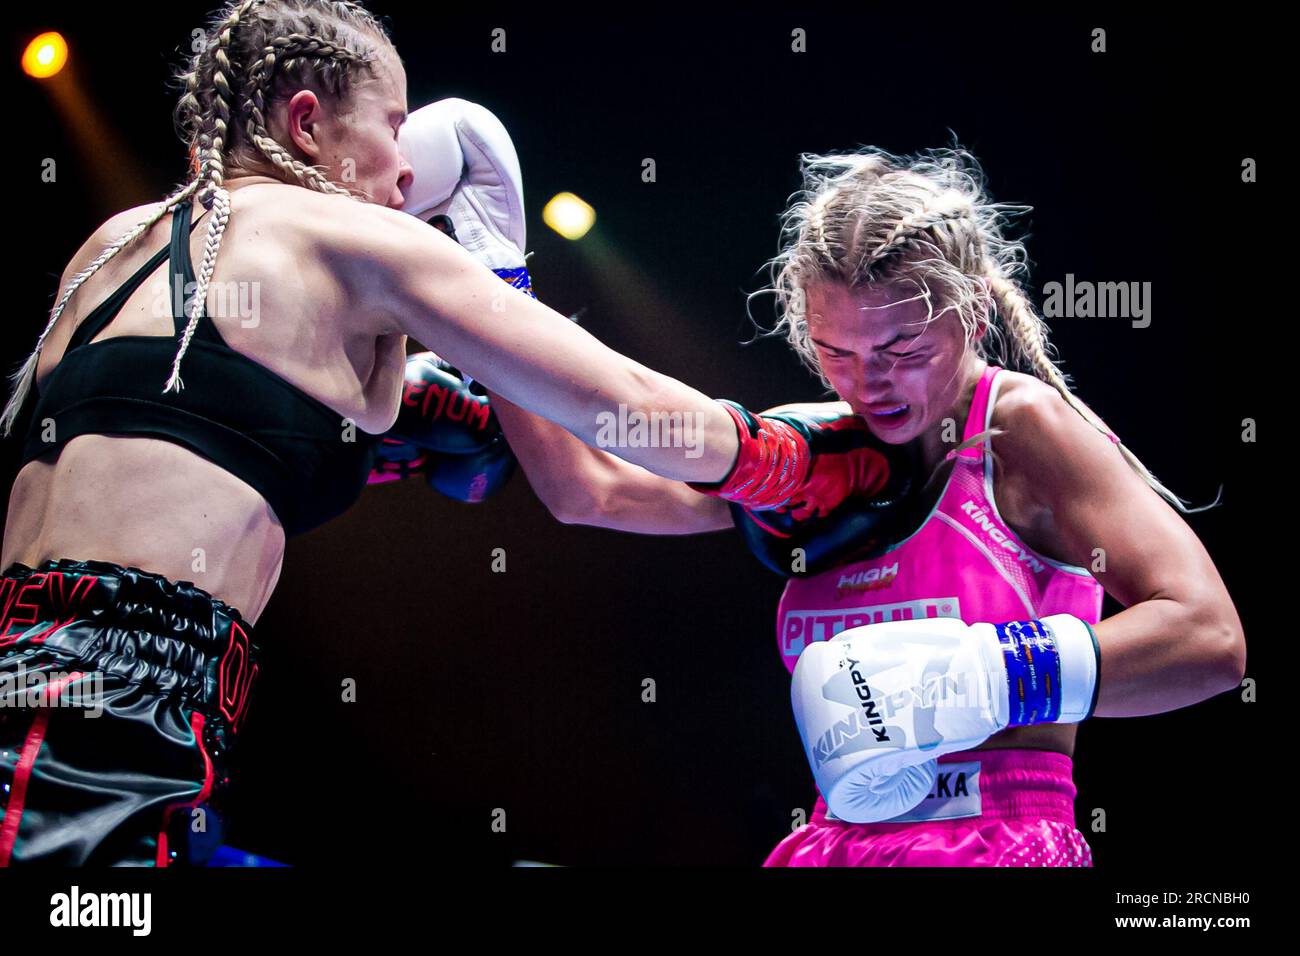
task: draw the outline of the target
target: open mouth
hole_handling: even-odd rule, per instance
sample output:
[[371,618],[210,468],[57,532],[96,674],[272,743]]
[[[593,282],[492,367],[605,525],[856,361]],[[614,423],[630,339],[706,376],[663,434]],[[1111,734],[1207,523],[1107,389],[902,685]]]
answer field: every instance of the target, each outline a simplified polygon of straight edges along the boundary
[[901,404],[896,406],[883,408],[878,411],[868,411],[868,417],[880,427],[891,428],[900,425],[907,419],[910,412],[910,406],[906,404]]

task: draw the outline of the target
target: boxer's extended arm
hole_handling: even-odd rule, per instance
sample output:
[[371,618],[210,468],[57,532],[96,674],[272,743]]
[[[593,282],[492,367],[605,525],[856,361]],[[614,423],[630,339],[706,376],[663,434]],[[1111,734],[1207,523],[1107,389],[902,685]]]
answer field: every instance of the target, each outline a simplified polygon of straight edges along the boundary
[[[722,510],[689,499],[696,492],[763,511],[790,508],[791,516],[832,511],[859,479],[870,477],[858,455],[814,455],[812,431],[807,422],[757,418],[733,403],[723,403],[736,431],[738,452],[723,481],[692,482],[690,490],[657,478],[681,475],[650,464],[657,476],[644,472],[645,455],[618,449],[680,448],[685,458],[701,457],[707,415],[671,402],[670,407],[643,406],[638,399],[601,411],[595,444],[637,464],[633,466],[581,448],[563,432],[538,422],[530,439],[526,412],[518,409],[516,435],[528,447],[523,454],[545,501],[569,520],[578,514],[595,523],[632,530],[658,532],[701,530],[700,515]],[[525,266],[526,225],[523,219],[522,178],[516,154],[505,127],[484,107],[454,98],[433,103],[414,112],[404,129],[401,144],[414,172],[403,210],[428,220],[514,289],[531,295],[531,281]],[[534,351],[530,368],[550,362],[558,369],[582,355],[560,356]],[[589,444],[592,435],[561,415],[545,413]],[[502,312],[510,299],[501,289],[492,294],[492,312]],[[663,393],[665,379],[658,382],[631,382],[643,392]],[[501,379],[497,383],[499,404],[517,397]],[[563,485],[552,479],[562,473],[570,476],[564,495],[556,497]],[[614,362],[642,369],[619,355]],[[545,447],[548,431],[555,440],[554,447]]]
[[[562,428],[503,399],[489,390],[494,409],[532,488],[554,517],[565,524],[582,524],[642,534],[693,534],[734,528],[734,520],[729,509],[722,500],[700,495],[681,482],[665,479],[583,443]],[[790,411],[835,411],[846,415],[851,413],[847,402],[786,404],[769,410],[764,415]]]
[[587,445],[560,426],[527,411],[489,390],[492,406],[506,436],[535,493],[556,519],[567,524],[583,524],[642,534],[688,534],[730,529],[734,525],[725,501],[700,494],[682,482],[660,477],[599,449]]
[[380,315],[389,328],[426,344],[462,371],[494,387],[501,396],[558,423],[589,444],[598,444],[620,417],[637,413],[663,421],[658,447],[627,444],[609,449],[621,458],[677,481],[719,482],[730,474],[739,446],[736,426],[722,406],[695,390],[615,352],[553,310],[507,285],[448,237],[411,217],[382,207],[366,206],[312,225],[319,256],[335,270],[354,314]]

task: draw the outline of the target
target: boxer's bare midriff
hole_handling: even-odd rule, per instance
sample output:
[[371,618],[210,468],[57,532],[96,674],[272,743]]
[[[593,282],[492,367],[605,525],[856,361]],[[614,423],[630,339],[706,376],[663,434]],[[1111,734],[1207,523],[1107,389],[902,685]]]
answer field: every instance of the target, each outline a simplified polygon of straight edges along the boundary
[[284,528],[259,492],[211,462],[174,443],[149,438],[93,434],[74,437],[60,450],[29,462],[18,474],[10,499],[2,567],[16,561],[34,568],[47,559],[99,560],[156,573],[172,581],[189,581],[235,608],[252,624],[261,615],[279,577],[285,542]]
[[[145,570],[175,581],[190,581],[255,622],[264,609],[279,577],[285,544],[285,529],[265,499],[252,487],[210,461],[174,443],[142,436],[84,434],[27,463],[17,476],[10,496],[0,569],[18,561],[32,568],[49,559],[97,560]],[[382,433],[397,415],[406,338],[360,330],[357,315],[336,305],[343,300],[307,251],[287,248],[274,234],[275,216],[290,216],[297,187],[253,184],[232,188],[232,211],[212,282],[258,283],[260,311],[256,325],[238,316],[211,316],[225,342],[370,433]],[[42,384],[58,363],[75,326],[169,240],[171,220],[167,216],[80,287],[45,343],[37,373]],[[170,314],[157,306],[165,264],[134,292],[93,343],[118,335],[175,335]],[[201,260],[206,220],[190,236],[190,250],[196,269]],[[171,370],[158,368],[159,392]],[[131,221],[142,219],[150,209],[141,206]]]

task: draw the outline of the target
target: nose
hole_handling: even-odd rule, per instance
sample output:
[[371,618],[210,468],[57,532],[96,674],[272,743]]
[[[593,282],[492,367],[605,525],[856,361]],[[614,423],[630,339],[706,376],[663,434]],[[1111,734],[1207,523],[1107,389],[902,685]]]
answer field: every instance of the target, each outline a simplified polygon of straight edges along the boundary
[[879,361],[871,361],[859,362],[855,369],[855,387],[856,395],[863,404],[873,405],[892,400],[896,397],[893,389],[891,360],[886,359]]
[[397,201],[393,204],[394,208],[401,208],[405,201],[405,196],[413,183],[414,177],[413,168],[406,159],[402,156],[399,167],[399,174],[396,183]]

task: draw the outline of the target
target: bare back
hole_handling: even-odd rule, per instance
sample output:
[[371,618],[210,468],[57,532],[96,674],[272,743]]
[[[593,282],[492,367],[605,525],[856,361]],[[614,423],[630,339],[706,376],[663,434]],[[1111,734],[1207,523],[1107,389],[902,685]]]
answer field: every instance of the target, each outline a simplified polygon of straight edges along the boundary
[[[188,580],[236,608],[252,623],[261,615],[279,577],[285,542],[284,528],[264,498],[244,481],[178,444],[146,437],[91,434],[74,437],[59,450],[31,461],[18,474],[11,494],[0,568],[16,561],[33,567],[50,558],[94,559],[142,568],[175,580]],[[403,377],[405,338],[353,306],[335,276],[300,231],[283,229],[292,216],[319,212],[317,197],[298,186],[230,183],[232,209],[212,278],[212,288],[228,291],[223,308],[208,294],[208,314],[230,347],[256,361],[371,434],[383,433],[396,418]],[[169,220],[165,217],[80,286],[46,340],[37,369],[38,388],[58,364],[76,325],[169,241]],[[94,342],[121,335],[174,336],[167,265],[163,264],[136,290]],[[70,266],[65,283],[101,251],[101,247],[158,208],[144,205],[110,219]],[[197,268],[202,259],[207,218],[190,235],[190,254]],[[171,371],[157,369],[159,392]]]

